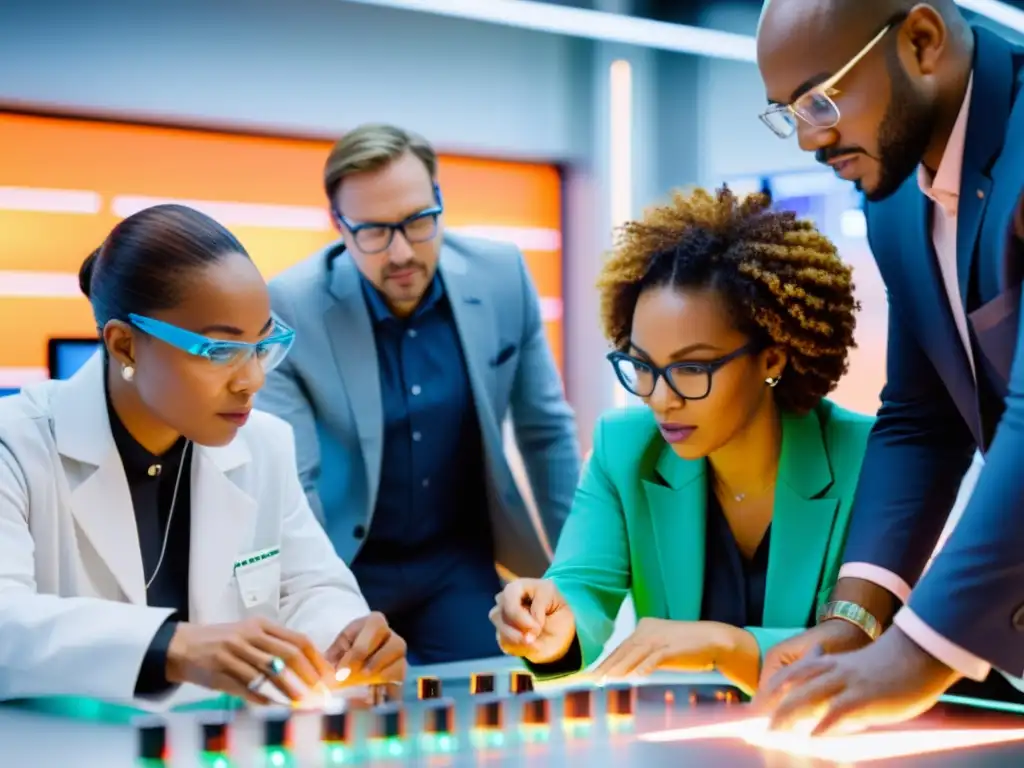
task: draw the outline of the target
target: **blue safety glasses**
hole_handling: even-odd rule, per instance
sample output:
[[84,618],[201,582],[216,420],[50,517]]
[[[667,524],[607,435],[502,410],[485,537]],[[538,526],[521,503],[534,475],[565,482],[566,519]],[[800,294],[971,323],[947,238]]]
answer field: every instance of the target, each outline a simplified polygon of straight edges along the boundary
[[219,367],[235,369],[244,365],[255,356],[266,373],[273,370],[285,359],[293,343],[295,332],[274,316],[270,336],[255,343],[214,339],[186,330],[162,321],[130,313],[129,320],[137,329],[184,352],[207,360]]

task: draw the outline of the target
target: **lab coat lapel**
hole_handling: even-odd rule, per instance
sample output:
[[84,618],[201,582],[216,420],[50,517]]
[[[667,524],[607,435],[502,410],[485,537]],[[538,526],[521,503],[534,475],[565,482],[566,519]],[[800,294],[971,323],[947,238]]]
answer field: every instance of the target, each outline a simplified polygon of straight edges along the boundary
[[105,404],[105,363],[102,353],[97,353],[72,378],[56,397],[53,412],[55,438],[59,454],[82,465],[79,472],[69,467],[68,476],[72,514],[80,531],[97,557],[110,572],[130,602],[143,605],[146,601],[144,574],[132,500],[122,463],[114,442]]
[[252,458],[243,437],[239,436],[229,445],[219,448],[197,448],[193,456],[192,477],[192,528],[190,538],[190,619],[199,622],[213,621],[222,613],[223,593],[233,573],[234,564],[244,552],[247,542],[252,542],[258,501],[241,489],[233,477],[233,473],[240,472]]

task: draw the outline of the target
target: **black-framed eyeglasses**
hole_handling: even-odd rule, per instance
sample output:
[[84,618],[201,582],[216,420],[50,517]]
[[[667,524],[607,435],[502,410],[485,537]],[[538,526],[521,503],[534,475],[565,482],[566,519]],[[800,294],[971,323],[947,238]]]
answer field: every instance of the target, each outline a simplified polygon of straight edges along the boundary
[[710,394],[713,375],[726,364],[744,355],[759,351],[760,345],[756,342],[750,342],[724,356],[714,360],[697,362],[685,361],[672,363],[662,368],[620,351],[613,351],[606,356],[611,363],[618,379],[624,388],[636,397],[645,398],[653,395],[659,378],[664,377],[672,391],[681,398],[687,400],[698,400],[706,398]]
[[338,213],[338,218],[352,235],[358,248],[365,254],[375,254],[387,250],[392,243],[396,232],[400,231],[409,243],[420,243],[432,240],[437,234],[439,217],[443,211],[442,206],[435,206],[419,212],[397,223],[364,222],[355,223]]

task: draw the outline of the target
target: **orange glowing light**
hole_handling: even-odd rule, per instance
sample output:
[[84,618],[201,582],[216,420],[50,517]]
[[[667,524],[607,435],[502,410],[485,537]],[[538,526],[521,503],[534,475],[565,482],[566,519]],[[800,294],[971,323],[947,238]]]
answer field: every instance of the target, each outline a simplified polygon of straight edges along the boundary
[[931,730],[881,731],[841,736],[813,737],[803,734],[768,731],[768,718],[752,718],[732,722],[654,732],[641,735],[639,739],[650,742],[677,742],[710,739],[738,739],[756,748],[782,752],[794,756],[853,764],[1024,740],[1024,729],[941,729]]

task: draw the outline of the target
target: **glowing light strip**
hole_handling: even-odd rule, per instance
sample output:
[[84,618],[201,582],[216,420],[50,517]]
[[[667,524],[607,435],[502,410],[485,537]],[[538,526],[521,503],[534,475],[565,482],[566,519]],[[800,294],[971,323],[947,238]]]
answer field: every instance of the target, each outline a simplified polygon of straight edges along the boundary
[[48,370],[44,367],[0,367],[0,389],[18,389],[29,384],[48,380],[49,376]]
[[756,53],[754,37],[704,28],[658,21],[625,15],[527,0],[348,0],[357,3],[433,14],[570,36],[705,56],[751,62],[755,61]]
[[957,4],[966,9],[987,17],[992,20],[1010,29],[1024,33],[1024,11],[997,0],[957,0]]
[[771,732],[767,730],[768,718],[752,718],[745,720],[642,734],[639,739],[651,742],[673,742],[712,739],[736,739],[758,748],[784,752],[791,755],[850,764],[917,755],[1024,740],[1024,729],[946,729],[895,731],[876,731],[846,736],[814,737],[799,733]]
[[0,210],[54,213],[87,214],[97,214],[101,210],[102,198],[97,192],[86,190],[54,189],[22,187],[0,187]]
[[118,217],[125,218],[146,208],[160,204],[178,204],[193,208],[215,219],[226,227],[240,226],[321,231],[331,229],[330,219],[326,210],[312,206],[232,202],[226,201],[194,200],[123,195],[115,197],[112,203],[112,210]]
[[[630,61],[621,59],[612,62],[609,69],[609,171],[610,211],[613,230],[617,230],[632,217],[633,201],[632,188],[633,184],[632,151],[633,133],[632,129],[633,115],[632,73]],[[613,403],[616,408],[626,407],[631,399],[629,394],[618,381],[613,379]]]
[[528,251],[559,251],[562,246],[562,237],[561,232],[555,229],[509,226],[470,225],[456,227],[452,226],[446,227],[446,231],[455,234],[491,240],[512,242],[521,250]]
[[40,272],[13,270],[0,270],[0,298],[84,298],[80,290],[76,274],[53,272]]

